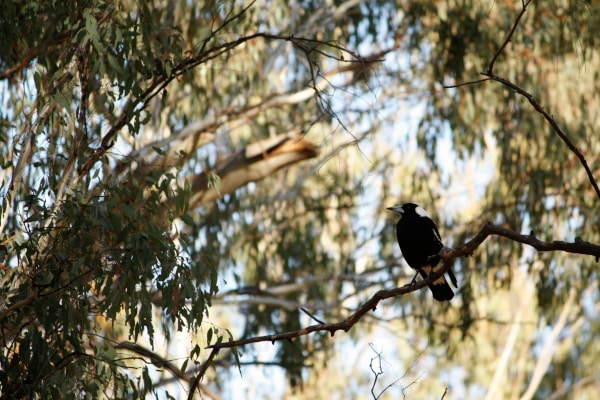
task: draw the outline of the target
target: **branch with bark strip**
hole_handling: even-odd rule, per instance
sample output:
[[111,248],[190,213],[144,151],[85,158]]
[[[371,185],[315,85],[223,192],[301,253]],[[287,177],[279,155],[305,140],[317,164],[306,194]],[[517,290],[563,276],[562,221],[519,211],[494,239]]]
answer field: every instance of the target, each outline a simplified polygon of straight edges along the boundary
[[[186,74],[193,68],[217,58],[237,47],[256,39],[262,39],[268,41],[280,41],[289,42],[306,53],[308,58],[309,53],[317,53],[338,61],[344,65],[327,72],[326,76],[344,72],[349,72],[361,70],[365,70],[366,66],[373,63],[381,62],[384,55],[398,47],[395,45],[389,49],[375,53],[368,57],[363,57],[359,54],[334,42],[320,41],[308,38],[296,37],[292,35],[273,34],[264,32],[259,32],[241,37],[200,52],[194,56],[186,59],[172,69],[171,75],[157,75],[147,88],[138,97],[130,99],[125,105],[121,114],[114,123],[103,136],[99,147],[92,151],[86,163],[79,168],[77,181],[86,175],[96,163],[113,145],[118,132],[125,126],[135,113],[145,109],[151,100],[165,89],[169,84],[180,76]],[[326,79],[317,81],[320,75],[315,73],[312,78],[313,82],[308,92],[319,96],[320,88],[331,83]],[[260,111],[265,105],[260,103],[257,108],[250,107],[250,111]],[[317,46],[322,46],[333,53],[329,54]],[[247,8],[234,17],[239,18]],[[276,100],[283,96],[275,96]],[[349,58],[344,58],[344,54]]]
[[595,257],[597,262],[600,258],[600,245],[589,243],[577,237],[574,242],[558,241],[545,242],[537,238],[533,231],[529,234],[522,234],[488,222],[479,231],[470,241],[455,249],[443,248],[440,254],[432,257],[438,257],[445,263],[439,270],[430,274],[427,279],[410,283],[401,287],[388,290],[379,290],[357,310],[343,321],[334,323],[321,323],[298,330],[219,343],[206,347],[212,351],[190,386],[189,399],[193,399],[193,394],[198,387],[201,379],[212,362],[221,349],[238,347],[249,344],[263,342],[270,342],[274,344],[277,341],[290,340],[316,332],[328,332],[333,337],[335,333],[340,330],[347,332],[367,313],[376,309],[380,301],[413,292],[427,286],[445,273],[451,266],[454,260],[460,257],[472,255],[477,248],[491,235],[500,236],[527,245],[531,246],[540,252],[559,251],[575,254],[589,255]]

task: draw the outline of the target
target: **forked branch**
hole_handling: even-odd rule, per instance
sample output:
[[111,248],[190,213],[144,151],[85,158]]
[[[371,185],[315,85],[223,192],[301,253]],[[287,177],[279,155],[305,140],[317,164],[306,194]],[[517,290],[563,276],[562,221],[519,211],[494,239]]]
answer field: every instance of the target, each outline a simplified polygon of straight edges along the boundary
[[528,236],[488,222],[483,226],[475,237],[465,244],[458,248],[454,249],[447,249],[439,256],[446,262],[448,262],[462,256],[469,256],[479,247],[488,236],[493,235],[505,237],[511,240],[534,247],[538,252],[561,251],[568,253],[588,255],[594,256],[597,262],[600,258],[600,245],[593,244],[582,240],[581,238],[575,238],[575,242],[558,241],[546,242],[538,239],[533,231]]
[[509,33],[504,41],[492,58],[486,71],[481,73],[485,78],[461,83],[444,87],[448,88],[452,88],[481,83],[488,80],[495,81],[513,90],[517,93],[526,98],[536,111],[541,114],[550,125],[552,129],[567,146],[577,157],[582,165],[597,196],[600,200],[600,189],[588,164],[583,154],[579,149],[568,137],[553,117],[540,104],[534,97],[534,96],[513,82],[496,74],[493,69],[497,60],[510,42],[523,16],[527,10],[527,7],[531,4],[533,0],[523,0],[521,10],[517,16]]

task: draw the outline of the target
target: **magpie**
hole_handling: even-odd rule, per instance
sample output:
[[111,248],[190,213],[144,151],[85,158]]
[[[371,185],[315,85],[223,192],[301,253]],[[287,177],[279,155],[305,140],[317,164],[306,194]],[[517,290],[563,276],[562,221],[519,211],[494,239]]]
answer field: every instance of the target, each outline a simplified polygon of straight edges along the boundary
[[[428,216],[424,209],[415,203],[406,203],[399,206],[389,207],[388,210],[399,213],[401,217],[397,224],[397,239],[402,253],[409,266],[418,271],[425,280],[432,271],[438,271],[442,266],[439,257],[429,258],[438,255],[443,246],[437,225]],[[434,281],[429,286],[435,300],[440,301],[451,300],[455,294],[443,275]],[[448,268],[447,272],[454,286],[457,287],[457,280],[452,270]]]

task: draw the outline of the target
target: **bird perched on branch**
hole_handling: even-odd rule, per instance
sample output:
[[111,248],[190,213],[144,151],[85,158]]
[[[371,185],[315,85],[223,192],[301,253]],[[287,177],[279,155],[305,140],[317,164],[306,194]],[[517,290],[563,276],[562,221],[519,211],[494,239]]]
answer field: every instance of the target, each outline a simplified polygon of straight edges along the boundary
[[[424,209],[415,203],[406,203],[399,206],[389,207],[388,210],[399,213],[401,217],[397,224],[397,239],[402,253],[409,266],[418,271],[425,280],[432,271],[439,271],[443,264],[439,262],[440,258],[436,257],[444,246],[441,239],[437,226],[428,216]],[[437,301],[451,300],[455,294],[443,275],[428,285]],[[457,280],[452,270],[448,268],[447,272],[454,286],[457,287]]]

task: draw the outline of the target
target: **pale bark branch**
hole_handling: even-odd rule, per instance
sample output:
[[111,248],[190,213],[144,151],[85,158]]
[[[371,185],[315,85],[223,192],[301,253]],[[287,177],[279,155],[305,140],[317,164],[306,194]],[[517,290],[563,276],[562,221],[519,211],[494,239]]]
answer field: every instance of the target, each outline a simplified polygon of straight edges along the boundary
[[[257,102],[253,102],[240,107],[230,107],[219,111],[215,114],[199,121],[194,122],[169,137],[155,141],[129,154],[128,158],[138,161],[145,159],[148,163],[162,167],[180,165],[192,155],[195,150],[210,142],[214,139],[214,132],[221,126],[236,121],[253,119],[262,112],[271,109],[301,103],[320,93],[331,85],[330,79],[346,72],[353,72],[363,67],[356,63],[349,63],[329,70],[318,76],[313,77],[314,81],[312,86],[297,91],[276,93]],[[170,162],[149,160],[149,155],[155,154],[154,147],[165,148],[165,159],[171,160]],[[364,57],[364,63],[372,63],[377,61],[386,54],[395,48],[392,48]],[[338,85],[344,86],[350,83],[351,77]],[[177,163],[171,162],[176,156]],[[182,150],[186,155],[181,157]]]
[[533,298],[533,285],[525,285],[525,294],[521,298],[523,302],[517,311],[501,355],[495,368],[495,372],[485,398],[484,400],[491,400],[503,397],[502,396],[502,391],[506,383],[507,373],[510,357],[515,347],[519,333],[522,328],[523,316],[529,304]]
[[575,288],[571,288],[568,299],[564,305],[558,319],[549,336],[547,337],[535,366],[528,386],[525,392],[521,397],[520,400],[529,400],[533,398],[550,364],[556,343],[559,335],[566,326],[567,320],[575,305],[576,293]]
[[[194,56],[186,59],[173,69],[170,75],[157,76],[144,92],[139,96],[127,102],[120,116],[104,135],[98,148],[92,151],[86,163],[79,169],[77,181],[87,174],[95,163],[113,146],[115,138],[119,130],[123,128],[132,117],[134,113],[146,108],[148,102],[164,89],[179,76],[187,73],[190,69],[219,57],[237,47],[255,39],[274,40],[291,42],[295,46],[305,51],[307,44],[313,45],[313,50],[338,61],[344,65],[328,72],[332,74],[358,70],[367,64],[380,61],[379,57],[384,55],[390,50],[377,53],[366,58],[334,42],[318,41],[314,39],[297,37],[290,35],[286,35],[257,32],[216,46],[200,52]],[[308,89],[309,95],[318,94],[318,88],[329,83],[325,78],[324,81],[313,82],[313,87]],[[349,59],[345,58],[341,55],[327,54],[322,50],[318,49],[317,45],[345,54]],[[258,107],[256,113],[264,108]],[[233,18],[239,18],[238,14]],[[228,119],[226,115],[221,116]]]
[[[213,171],[208,171],[189,177],[193,194],[188,205],[191,209],[214,202],[221,196],[231,193],[240,187],[250,182],[260,180],[280,169],[287,166],[318,155],[318,147],[305,139],[302,135],[292,136],[284,134],[271,138],[265,139],[247,146],[219,165]],[[211,183],[211,176],[218,176],[219,184]]]

